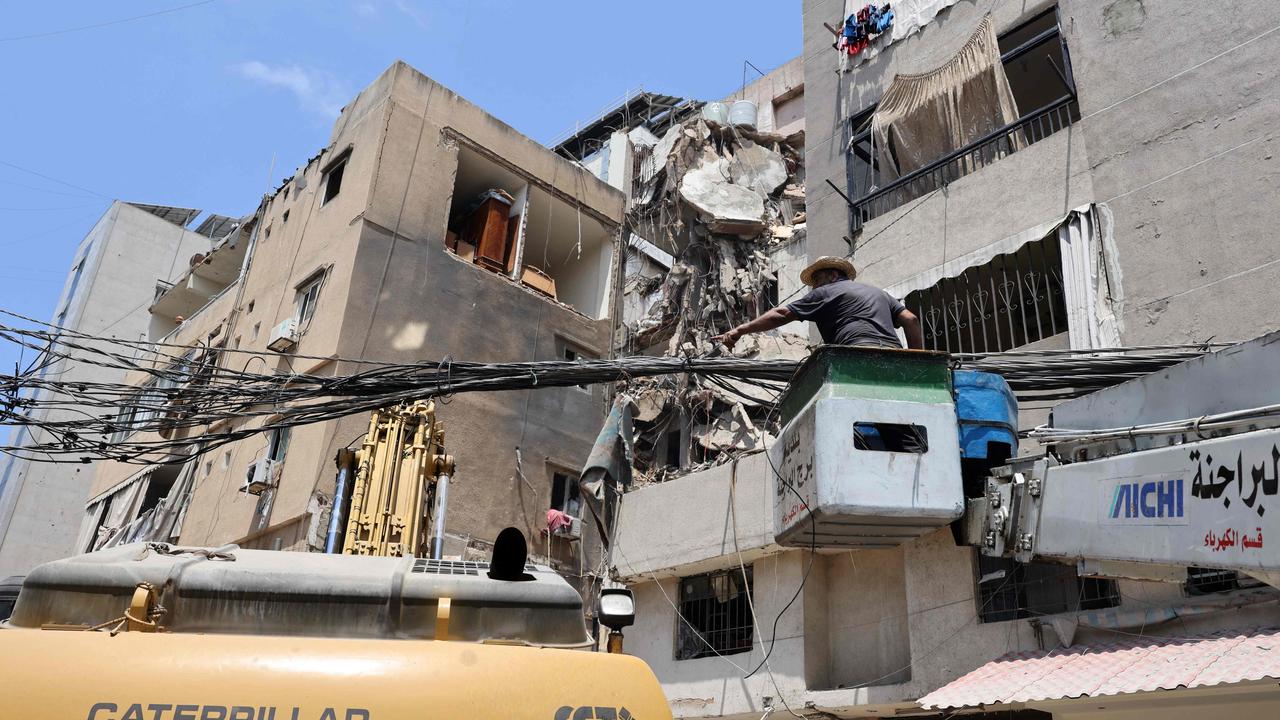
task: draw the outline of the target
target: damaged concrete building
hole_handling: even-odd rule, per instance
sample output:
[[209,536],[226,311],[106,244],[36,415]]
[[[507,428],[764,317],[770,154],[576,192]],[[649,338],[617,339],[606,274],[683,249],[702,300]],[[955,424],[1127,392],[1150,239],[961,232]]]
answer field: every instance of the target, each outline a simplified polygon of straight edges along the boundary
[[[926,348],[954,352],[1098,348],[1246,340],[1280,328],[1280,246],[1271,240],[1278,187],[1273,110],[1280,101],[1280,14],[1271,3],[1249,2],[1231,10],[1214,33],[1187,32],[1192,2],[893,2],[892,26],[866,34],[863,1],[804,1],[804,240],[781,284],[795,281],[796,266],[820,255],[850,256],[864,281],[890,290],[923,320]],[[1274,625],[1276,592],[1237,572],[1182,568],[1158,578],[1087,575],[1073,565],[985,557],[941,529],[887,549],[817,552],[777,545],[771,468],[765,454],[722,451],[717,466],[635,488],[623,497],[612,571],[637,594],[637,625],[628,632],[628,648],[655,669],[677,717],[757,718],[792,711],[808,717],[1192,718],[1227,708],[1240,718],[1274,717],[1273,682],[1227,681],[1209,688],[1130,684],[1103,703],[1086,697],[1105,675],[1106,643],[1146,635],[1198,639],[1210,634],[1256,642],[1258,626]],[[684,301],[683,273],[655,273],[640,289],[677,288],[631,308],[628,341],[652,336],[660,353],[705,353],[705,340],[750,306],[718,264],[726,250],[770,252],[778,241],[767,229],[748,240],[720,231],[663,177],[631,214],[652,207],[687,225],[673,248],[662,235],[650,238],[700,283],[680,322],[666,328],[661,304]],[[1097,675],[1063,674],[1051,698],[989,707],[994,697],[965,691],[974,704],[950,711],[923,709],[916,701],[981,667],[1000,677],[997,659],[1008,653],[1093,660]],[[739,137],[778,153],[770,137],[705,133],[694,119],[663,169],[687,174],[714,165],[715,202],[745,196],[732,178]],[[1024,402],[1018,415],[1023,428],[1043,422],[1054,401]],[[741,354],[769,353],[796,324],[766,336]],[[656,416],[640,391],[639,416]],[[1023,441],[1020,452],[1040,453],[1035,443]],[[741,259],[739,269],[769,267]]]
[[[186,259],[210,250],[221,237],[220,228],[237,223],[235,219],[209,213],[197,224],[201,210],[116,200],[77,245],[62,293],[48,322],[69,332],[134,341],[147,338],[150,316],[147,309],[155,282],[168,282],[185,271]],[[0,480],[0,577],[25,573],[40,563],[68,555],[83,517],[84,498],[92,482],[94,467],[78,464],[56,464],[6,456]],[[30,371],[85,383],[124,381],[125,370],[60,358]],[[22,428],[10,442],[15,446],[41,439],[42,430]],[[74,416],[75,410],[38,410],[38,421],[56,421]],[[73,351],[72,358],[85,357],[82,351]]]
[[[711,336],[767,310],[799,289],[798,272],[807,256],[804,172],[803,64],[798,57],[721,101],[699,102],[648,93],[631,95],[556,145],[557,152],[578,160],[600,177],[628,193],[626,265],[623,270],[621,324],[613,342],[619,355],[701,356],[717,351]],[[665,378],[630,383],[626,391],[638,399],[635,430],[638,482],[646,483],[723,461],[724,450],[760,447],[767,436],[769,391],[748,383],[713,383]],[[796,326],[776,334],[745,339],[739,355],[764,358],[805,356],[809,339],[803,327]]]
[[[157,286],[151,302],[151,339],[179,352],[193,379],[211,365],[269,373],[346,374],[360,368],[359,360],[410,363],[446,358],[490,362],[608,357],[613,326],[612,301],[625,196],[578,166],[542,147],[402,62],[391,66],[342,110],[326,146],[268,196],[251,218],[194,258],[181,276]],[[335,486],[335,453],[364,436],[370,417],[363,413],[332,421],[256,434],[182,464],[101,462],[83,508],[80,534],[64,553],[141,539],[302,551],[322,549]],[[604,416],[604,389],[590,386],[522,392],[465,394],[436,406],[444,431],[444,447],[457,461],[446,521],[444,555],[468,560],[485,558],[498,531],[511,525],[525,532],[532,555],[577,582],[592,575],[596,556],[595,529],[584,522],[576,481]],[[221,420],[216,427],[184,430],[197,445],[201,432],[261,426],[270,416]],[[181,393],[181,388],[156,388],[146,373],[137,373],[138,397]],[[246,491],[246,474],[265,463],[272,487]],[[548,530],[548,510],[563,511],[572,521]],[[126,416],[143,402],[122,410],[121,440],[129,434]]]

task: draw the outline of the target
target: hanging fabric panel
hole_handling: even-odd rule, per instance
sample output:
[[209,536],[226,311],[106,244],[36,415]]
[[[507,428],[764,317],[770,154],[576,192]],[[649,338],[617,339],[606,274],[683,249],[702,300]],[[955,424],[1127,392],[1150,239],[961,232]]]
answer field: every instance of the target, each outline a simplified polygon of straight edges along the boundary
[[882,181],[890,181],[924,166],[1016,120],[1019,115],[1000,56],[998,42],[991,20],[987,15],[961,50],[942,66],[928,73],[896,76],[882,97],[872,120],[872,132],[875,151],[879,155]]
[[93,549],[98,550],[119,544],[128,525],[134,521],[145,496],[155,466],[148,468],[103,501],[108,507],[100,527],[98,527]]
[[153,521],[145,537],[140,539],[163,542],[174,542],[180,533],[182,522],[194,488],[194,483],[198,462],[189,462],[182,470],[177,481],[155,509]]
[[1079,350],[1116,347],[1121,345],[1119,316],[1116,311],[1119,298],[1118,278],[1113,277],[1114,249],[1109,225],[1096,204],[1072,212],[1058,229],[1063,269],[1064,287],[1069,315],[1070,347]]
[[91,549],[90,544],[91,540],[95,535],[106,506],[106,500],[100,500],[89,505],[85,512],[75,544],[72,549],[74,553],[78,554],[86,552]]

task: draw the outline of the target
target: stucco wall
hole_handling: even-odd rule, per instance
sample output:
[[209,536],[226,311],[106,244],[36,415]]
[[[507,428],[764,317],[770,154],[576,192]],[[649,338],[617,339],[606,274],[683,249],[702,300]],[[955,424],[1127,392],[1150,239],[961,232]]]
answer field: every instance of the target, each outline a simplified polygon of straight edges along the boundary
[[775,111],[775,102],[784,102],[789,99],[803,94],[805,81],[803,57],[796,57],[760,77],[754,70],[748,70],[747,84],[722,100],[727,103],[742,99],[754,102],[758,110],[757,129],[763,132],[775,132],[782,131],[788,134],[805,130],[804,118],[795,119],[786,117],[781,118],[783,122],[779,124]]
[[[1280,326],[1280,319],[1272,312],[1280,270],[1280,246],[1268,241],[1280,178],[1270,124],[1280,103],[1280,36],[1263,33],[1280,21],[1280,7],[1256,0],[1233,7],[1211,34],[1179,31],[1195,3],[1125,0],[1103,3],[1063,0],[1059,5],[1082,117],[1076,125],[957,181],[945,189],[872,220],[853,237],[859,243],[854,259],[868,281],[888,285],[1021,230],[1061,217],[1069,209],[1088,202],[1106,203],[1112,209],[1125,298],[1122,339],[1129,344],[1192,342],[1210,338],[1244,340]],[[874,104],[895,74],[928,71],[951,56],[989,8],[998,32],[1053,4],[962,1],[945,10],[921,30],[848,73],[837,73],[838,58],[823,22],[839,24],[842,0],[808,0],[804,5],[808,202],[811,255],[847,253],[842,237],[850,233],[847,205],[824,181],[845,187],[846,118]]]
[[[580,206],[589,221],[618,226],[624,196],[404,64],[396,63],[346,107],[336,123],[330,146],[304,168],[305,189],[295,180],[267,203],[247,276],[233,290],[179,328],[173,342],[189,344],[225,322],[227,336],[244,350],[265,351],[271,327],[294,313],[295,286],[322,271],[326,275],[314,315],[293,352],[253,362],[250,369],[324,374],[356,372],[363,366],[330,357],[406,363],[443,360],[492,362],[558,359],[564,342],[607,357],[611,319],[594,320],[453,256],[444,246],[460,146],[484,154],[540,189]],[[491,541],[502,527],[515,524],[530,538],[531,552],[548,555],[547,539],[539,535],[549,506],[552,470],[580,470],[602,423],[606,401],[603,389],[568,388],[460,395],[436,408],[458,468],[451,487],[447,530],[453,535]],[[296,546],[297,517],[325,508],[335,482],[334,453],[363,435],[369,416],[361,415],[294,429],[267,525]],[[266,452],[267,438],[260,434],[201,458],[196,489],[182,529],[182,542],[212,544],[247,539],[258,498],[238,493],[246,465]],[[549,554],[584,573],[594,562],[594,528],[584,522],[584,555],[576,543],[554,537]],[[340,195],[323,204],[324,169],[349,151]],[[613,244],[596,258],[604,283],[612,277]],[[113,467],[99,489],[127,477],[128,468]],[[456,540],[445,551],[458,554],[465,548]],[[270,547],[270,538],[254,536],[249,541]],[[517,472],[517,447],[524,475]],[[599,297],[611,297],[607,284]]]
[[[64,326],[86,334],[132,340],[145,339],[148,321],[147,310],[157,279],[171,279],[186,269],[189,256],[210,249],[210,240],[129,204],[115,201],[81,242],[72,258],[72,268],[54,314],[65,308]],[[5,471],[7,476],[0,508],[0,576],[25,573],[39,563],[70,555],[84,512],[84,502],[91,489],[95,469],[94,465],[41,463],[10,459]],[[64,360],[48,368],[47,373],[67,381],[122,382],[127,374],[122,370]],[[85,264],[73,296],[69,296],[75,264],[83,258]],[[68,419],[73,412],[40,412],[46,420]]]

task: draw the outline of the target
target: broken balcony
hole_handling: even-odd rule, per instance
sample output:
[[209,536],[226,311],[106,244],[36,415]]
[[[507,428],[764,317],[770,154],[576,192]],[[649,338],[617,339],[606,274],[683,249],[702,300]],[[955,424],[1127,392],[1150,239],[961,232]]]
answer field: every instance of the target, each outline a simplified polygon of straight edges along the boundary
[[566,199],[530,182],[517,172],[467,148],[460,148],[446,240],[448,250],[463,260],[520,285],[591,318],[607,318],[610,304],[608,289],[614,242],[613,231],[579,208],[572,198]]
[[215,236],[220,232],[225,234],[207,253],[198,253],[190,257],[188,270],[171,282],[159,279],[156,284],[154,300],[149,310],[151,316],[149,338],[156,341],[172,332],[233,285],[239,277],[249,243],[250,226],[222,216],[212,216],[203,223],[198,232]]

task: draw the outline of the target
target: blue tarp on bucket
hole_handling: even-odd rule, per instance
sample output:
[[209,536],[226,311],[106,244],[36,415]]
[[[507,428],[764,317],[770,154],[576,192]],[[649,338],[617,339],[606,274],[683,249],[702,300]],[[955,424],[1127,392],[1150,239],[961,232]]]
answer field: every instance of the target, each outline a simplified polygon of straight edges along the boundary
[[959,430],[961,457],[968,459],[988,459],[990,443],[1002,443],[1010,446],[1010,456],[1017,453],[1017,401],[1007,382],[998,374],[969,370],[956,370],[953,374],[953,386]]

